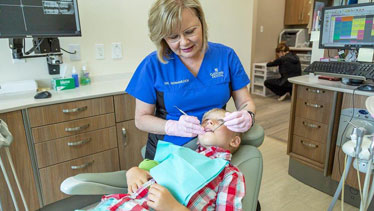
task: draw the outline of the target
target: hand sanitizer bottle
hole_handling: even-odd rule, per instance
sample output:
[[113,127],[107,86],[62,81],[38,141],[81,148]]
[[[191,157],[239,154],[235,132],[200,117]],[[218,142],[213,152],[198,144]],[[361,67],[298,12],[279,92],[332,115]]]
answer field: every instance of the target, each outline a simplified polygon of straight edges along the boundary
[[81,80],[80,78],[81,85],[89,85],[91,81],[90,77],[89,76],[89,72],[87,70],[85,64],[83,67],[82,65]]
[[74,79],[75,87],[79,87],[79,78],[77,73],[76,70],[75,66],[73,66],[72,71],[72,78]]

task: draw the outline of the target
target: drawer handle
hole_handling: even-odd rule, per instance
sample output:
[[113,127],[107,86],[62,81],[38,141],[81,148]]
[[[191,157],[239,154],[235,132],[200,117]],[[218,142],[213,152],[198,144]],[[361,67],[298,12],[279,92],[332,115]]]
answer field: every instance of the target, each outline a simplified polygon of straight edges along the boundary
[[304,142],[306,141],[301,140],[301,143],[306,146],[310,148],[318,148],[318,145],[310,143]]
[[94,162],[94,160],[90,161],[92,162],[88,162],[84,164],[76,166],[71,166],[71,169],[75,170],[82,169],[83,169],[93,164]]
[[70,109],[63,109],[62,112],[66,114],[69,113],[75,113],[87,110],[88,107],[86,106],[83,107]]
[[303,125],[311,128],[321,128],[321,126],[319,125],[308,123],[304,121],[303,120]]
[[126,147],[128,143],[126,139],[127,139],[127,133],[126,128],[122,128],[122,134],[123,142],[123,146],[125,146]]
[[310,107],[317,108],[323,108],[323,105],[308,103],[309,102],[305,102],[305,105]]
[[86,124],[86,125],[78,127],[70,128],[65,128],[65,131],[68,132],[75,132],[80,131],[86,129],[90,126],[90,124]]
[[322,93],[322,94],[326,92],[323,90],[315,89],[307,88],[305,89],[309,92],[320,94]]
[[70,147],[75,146],[79,146],[87,143],[91,141],[91,138],[88,139],[75,142],[69,142],[66,144]]

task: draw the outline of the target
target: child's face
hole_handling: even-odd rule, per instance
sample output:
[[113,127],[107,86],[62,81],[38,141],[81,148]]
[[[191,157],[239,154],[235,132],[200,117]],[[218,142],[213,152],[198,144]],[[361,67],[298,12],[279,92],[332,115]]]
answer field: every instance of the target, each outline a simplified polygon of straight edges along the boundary
[[230,150],[230,142],[233,138],[235,133],[228,129],[225,125],[220,125],[223,123],[223,119],[225,116],[225,112],[223,111],[216,111],[211,113],[210,113],[206,116],[204,118],[202,122],[202,125],[206,133],[203,134],[198,136],[198,141],[201,145],[206,146],[217,146],[225,149]]

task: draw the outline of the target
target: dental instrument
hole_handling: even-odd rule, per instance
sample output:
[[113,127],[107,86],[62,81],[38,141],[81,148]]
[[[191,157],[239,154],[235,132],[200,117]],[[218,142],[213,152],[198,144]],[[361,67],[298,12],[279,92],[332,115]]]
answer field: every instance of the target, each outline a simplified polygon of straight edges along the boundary
[[184,115],[188,115],[187,116],[189,115],[186,113],[178,107],[177,106],[173,106]]
[[[342,146],[342,150],[346,155],[345,166],[344,171],[332,201],[327,211],[332,211],[333,208],[340,194],[342,193],[342,205],[344,202],[344,183],[350,168],[353,158],[355,158],[353,163],[353,167],[358,171],[366,174],[363,187],[362,193],[360,192],[361,199],[360,206],[360,211],[365,211],[367,210],[374,195],[374,183],[371,184],[370,191],[369,189],[371,177],[374,169],[373,165],[374,159],[374,140],[373,135],[365,135],[365,129],[361,127],[354,126],[351,136],[351,140],[346,142]],[[367,109],[372,116],[374,116],[374,95],[367,98],[365,104]],[[360,179],[358,176],[358,181],[360,185]]]
[[[10,145],[13,141],[13,137],[9,130],[7,125],[4,121],[0,119],[0,150],[3,146],[4,147],[14,178],[20,194],[21,196],[22,201],[26,211],[28,211],[28,207],[19,182],[13,163],[9,149]],[[10,192],[11,198],[12,198],[15,209],[17,211],[19,210],[13,190],[11,185],[4,165],[0,155],[0,166],[2,170],[4,177]]]
[[[223,123],[221,123],[213,130],[212,131],[212,132],[216,132],[214,131],[216,130],[223,125],[226,121],[225,121],[222,119],[218,119],[223,121],[221,122]],[[240,111],[245,108],[248,104],[244,104],[238,111]]]

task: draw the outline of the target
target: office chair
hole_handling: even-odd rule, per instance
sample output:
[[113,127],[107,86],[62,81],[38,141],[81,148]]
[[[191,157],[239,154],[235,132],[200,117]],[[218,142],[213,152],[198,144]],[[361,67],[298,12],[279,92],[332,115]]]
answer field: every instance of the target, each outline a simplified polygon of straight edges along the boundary
[[[233,154],[232,161],[233,164],[238,167],[245,177],[246,189],[246,194],[243,200],[243,210],[250,211],[256,211],[259,192],[262,178],[263,166],[263,161],[261,152],[257,149],[262,143],[264,139],[264,129],[256,123],[250,130],[242,135],[242,143],[238,150]],[[60,186],[61,191],[69,195],[99,195],[119,193],[127,193],[126,174],[126,170],[104,173],[84,173],[65,179]],[[141,152],[144,158],[145,147],[144,146]]]

